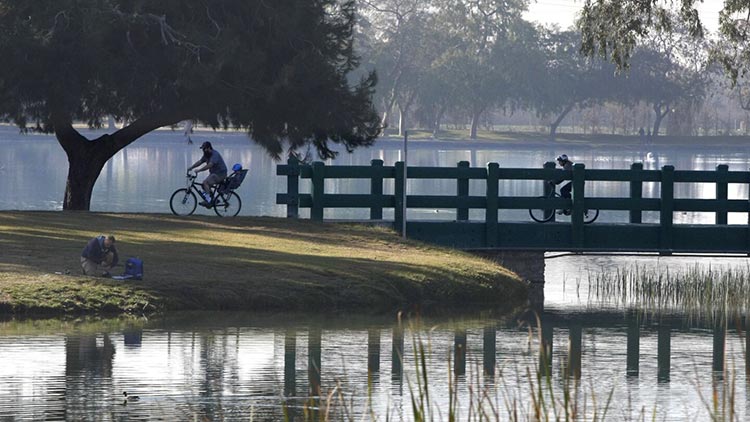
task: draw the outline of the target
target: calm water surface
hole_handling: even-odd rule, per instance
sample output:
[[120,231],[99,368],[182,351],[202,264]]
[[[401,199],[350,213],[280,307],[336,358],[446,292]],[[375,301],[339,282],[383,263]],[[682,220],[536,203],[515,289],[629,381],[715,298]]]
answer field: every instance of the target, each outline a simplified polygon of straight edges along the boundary
[[[472,397],[485,388],[504,421],[507,407],[516,405],[523,420],[530,414],[530,386],[539,367],[538,330],[530,331],[523,312],[501,315],[488,311],[406,318],[400,329],[395,315],[277,315],[238,313],[188,313],[120,321],[0,321],[0,420],[279,420],[286,414],[300,420],[304,408],[319,406],[321,400],[311,398],[339,387],[347,406],[336,405],[337,418],[347,411],[358,420],[372,410],[379,420],[412,420],[411,395],[417,381],[413,342],[417,335],[429,343],[427,366],[431,400],[444,414],[449,400],[449,378],[454,379],[461,420],[467,418]],[[608,420],[705,420],[713,383],[721,396],[724,387],[712,370],[716,356],[713,323],[705,316],[649,313],[640,325],[640,354],[638,375],[627,376],[627,310],[589,295],[587,279],[590,273],[634,264],[675,270],[696,264],[715,267],[748,267],[749,260],[713,258],[591,257],[548,258],[543,324],[552,334],[552,390],[558,400],[562,395],[571,333],[581,332],[581,383],[576,390],[583,420],[602,410],[611,392]],[[92,209],[99,211],[128,212],[168,212],[168,195],[183,184],[184,169],[199,157],[198,144],[186,145],[179,133],[165,131],[152,134],[117,154],[104,169],[93,192]],[[414,142],[410,148],[410,165],[451,166],[464,159],[476,166],[494,161],[505,167],[538,167],[562,152],[591,168],[627,168],[633,161],[644,161],[646,169],[672,164],[678,169],[713,169],[718,164],[728,164],[731,170],[746,170],[750,165],[749,151],[669,150],[607,152],[583,148],[501,148],[483,145],[473,147],[434,142]],[[43,136],[23,136],[6,127],[0,128],[0,209],[60,210],[67,166],[65,155],[53,139]],[[252,171],[239,191],[243,201],[242,215],[284,216],[284,208],[275,204],[275,193],[285,191],[285,179],[275,176],[275,163],[240,134],[198,133],[195,140],[210,140],[229,163],[239,162]],[[734,381],[733,399],[738,421],[750,416],[745,370],[745,340],[731,320],[725,339],[725,362]],[[327,164],[367,164],[376,157],[391,165],[401,158],[400,142],[386,141]],[[411,181],[408,190],[415,194],[454,194],[456,185],[447,181]],[[669,328],[671,356],[668,377],[660,376],[657,362],[659,331]],[[586,184],[592,195],[627,196],[625,183]],[[713,185],[677,185],[676,196],[713,198]],[[345,180],[325,185],[328,192],[352,193],[366,191],[368,182]],[[453,210],[410,210],[410,218],[455,219]],[[539,187],[527,182],[507,182],[500,189],[520,195],[534,194]],[[709,223],[713,217],[709,212],[676,215],[678,222]],[[367,211],[326,210],[326,218],[366,218]],[[729,198],[748,198],[748,186],[730,185]],[[626,215],[608,211],[599,217],[606,221],[626,221]],[[141,396],[141,401],[123,404],[122,391]],[[529,220],[525,212],[507,213],[505,219]],[[745,224],[747,215],[731,215],[730,223]],[[645,196],[658,196],[658,186],[646,186]],[[471,193],[481,195],[485,186],[472,182]]]

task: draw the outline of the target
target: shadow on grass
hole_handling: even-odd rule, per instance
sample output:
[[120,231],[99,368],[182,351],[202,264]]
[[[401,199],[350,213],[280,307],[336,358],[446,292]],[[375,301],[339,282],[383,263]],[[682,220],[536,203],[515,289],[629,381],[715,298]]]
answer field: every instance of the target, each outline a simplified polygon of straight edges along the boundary
[[[374,253],[373,245],[366,243],[368,232],[354,228],[355,235],[340,235],[339,242],[315,242],[327,236],[331,225],[324,230],[316,230],[315,224],[266,219],[245,219],[248,224],[261,220],[264,226],[247,229],[237,226],[238,221],[227,223],[197,218],[186,220],[160,216],[63,213],[0,213],[0,226],[6,226],[2,242],[7,265],[14,265],[21,276],[32,278],[65,269],[74,274],[78,272],[78,257],[87,240],[101,232],[106,233],[118,226],[121,261],[132,255],[144,258],[146,280],[120,283],[109,280],[80,277],[67,277],[76,281],[114,289],[126,286],[155,297],[166,309],[270,309],[351,308],[355,307],[390,308],[412,303],[477,304],[502,304],[525,299],[525,288],[519,281],[488,262],[461,254],[436,249],[434,254],[422,245],[403,245],[385,232],[375,233],[379,251]],[[318,246],[317,250],[293,250],[274,249],[274,243],[281,235],[295,234],[292,240],[305,239],[301,247]],[[262,245],[250,243],[247,235],[267,237]],[[215,244],[224,236],[228,237],[227,245]],[[340,243],[354,238],[350,249]],[[70,219],[79,221],[79,229]],[[348,228],[334,227],[346,233]]]

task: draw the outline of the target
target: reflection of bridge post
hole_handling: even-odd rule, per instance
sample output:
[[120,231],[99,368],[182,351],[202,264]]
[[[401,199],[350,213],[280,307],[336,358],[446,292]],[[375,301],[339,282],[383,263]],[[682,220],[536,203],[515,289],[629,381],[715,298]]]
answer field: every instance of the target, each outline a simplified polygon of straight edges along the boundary
[[552,363],[553,339],[553,327],[551,323],[543,321],[541,323],[541,335],[539,353],[539,371],[540,375],[549,376],[551,375]]
[[496,356],[496,333],[497,327],[493,324],[485,327],[483,333],[483,361],[484,375],[489,378],[493,378],[495,374]]
[[565,375],[567,377],[573,376],[576,380],[581,378],[582,348],[582,326],[578,324],[574,324],[569,327],[568,369]]
[[313,396],[320,396],[321,380],[321,353],[322,333],[319,328],[310,328],[308,336],[308,375],[310,390],[310,394]]
[[713,333],[712,371],[714,371],[714,375],[719,377],[723,375],[724,366],[725,346],[726,328],[723,319],[715,322]]
[[629,313],[627,319],[627,361],[626,372],[628,376],[639,376],[639,365],[640,327],[640,318],[636,310]]
[[379,372],[380,368],[380,329],[369,329],[368,332],[368,376],[372,377]]
[[296,395],[296,332],[293,330],[287,330],[284,339],[284,396],[292,396]]
[[[748,332],[748,328],[750,325],[750,321],[747,320],[747,317],[745,317],[744,325],[745,329],[745,360],[746,382],[750,382],[750,336]],[[750,401],[747,402],[750,404]]]
[[466,341],[467,337],[465,329],[456,329],[454,336],[454,371],[455,375],[460,376],[465,375],[466,361]]
[[659,381],[669,381],[670,377],[671,332],[671,328],[669,322],[662,322],[658,328],[657,364],[657,376]]
[[400,324],[394,326],[392,334],[392,380],[400,385],[402,383],[403,375],[403,364],[404,342],[404,335],[403,328]]

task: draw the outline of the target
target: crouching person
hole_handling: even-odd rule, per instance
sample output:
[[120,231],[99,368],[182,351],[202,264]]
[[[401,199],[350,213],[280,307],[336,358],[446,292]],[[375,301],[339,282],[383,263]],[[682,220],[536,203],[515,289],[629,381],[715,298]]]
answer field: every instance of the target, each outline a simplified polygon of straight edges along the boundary
[[115,246],[115,237],[112,235],[102,235],[91,239],[83,250],[81,256],[81,267],[85,275],[109,277],[111,269],[117,264],[119,259],[117,250]]

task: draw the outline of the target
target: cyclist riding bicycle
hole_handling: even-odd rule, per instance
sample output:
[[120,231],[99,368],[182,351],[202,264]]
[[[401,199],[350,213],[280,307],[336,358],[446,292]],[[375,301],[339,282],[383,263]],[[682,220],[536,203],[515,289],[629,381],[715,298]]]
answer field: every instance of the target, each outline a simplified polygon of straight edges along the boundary
[[[560,154],[556,159],[557,163],[564,169],[562,170],[572,171],[573,167],[573,163],[566,154]],[[567,180],[565,184],[560,188],[560,194],[562,198],[571,199],[572,181]],[[558,210],[558,214],[570,215],[570,210]],[[559,179],[561,180],[552,181],[553,184],[558,185],[564,181],[564,179]]]
[[202,183],[203,191],[202,193],[204,201],[199,204],[205,207],[211,207],[210,186],[218,184],[227,177],[227,168],[222,157],[218,152],[214,150],[210,142],[206,141],[200,147],[203,152],[203,157],[186,170],[188,172],[204,163],[206,165],[194,171],[196,174],[202,171],[209,170],[209,175]]

